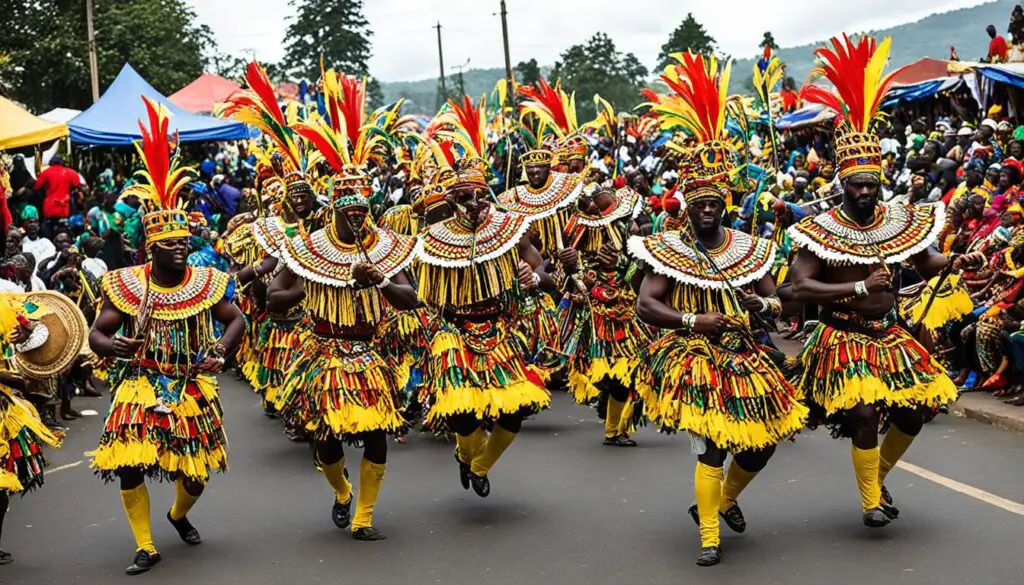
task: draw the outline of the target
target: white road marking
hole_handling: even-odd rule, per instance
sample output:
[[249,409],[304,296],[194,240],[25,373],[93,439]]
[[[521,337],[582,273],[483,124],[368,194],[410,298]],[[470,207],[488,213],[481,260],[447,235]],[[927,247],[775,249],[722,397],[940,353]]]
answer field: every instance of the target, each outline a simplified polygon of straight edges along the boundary
[[52,474],[67,469],[76,467],[82,464],[84,460],[79,460],[79,461],[59,466],[55,468],[51,469],[45,471],[46,474]]
[[1024,517],[1024,504],[1016,502],[946,477],[915,465],[899,460],[897,467],[952,490]]

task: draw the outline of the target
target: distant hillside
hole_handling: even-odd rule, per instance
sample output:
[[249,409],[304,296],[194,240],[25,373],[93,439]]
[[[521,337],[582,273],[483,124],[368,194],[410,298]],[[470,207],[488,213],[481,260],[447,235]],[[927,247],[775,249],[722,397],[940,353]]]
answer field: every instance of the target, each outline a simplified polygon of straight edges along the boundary
[[[870,33],[878,37],[891,36],[893,41],[888,72],[925,56],[943,59],[949,59],[951,45],[955,47],[960,60],[977,60],[987,55],[988,37],[984,28],[989,24],[995,25],[1000,33],[1005,35],[1011,11],[1018,1],[1012,0],[996,0],[985,4],[929,16],[918,21]],[[801,84],[809,73],[814,63],[813,51],[819,47],[821,42],[795,47],[781,48],[778,55],[787,65],[787,74]],[[734,62],[730,92],[743,92],[751,74],[755,59],[738,59]]]
[[[925,56],[945,59],[949,57],[949,46],[955,46],[959,57],[964,60],[976,60],[987,54],[988,38],[984,29],[989,24],[994,24],[1001,33],[1005,35],[1011,11],[1017,0],[996,0],[981,5],[929,16],[918,21],[878,31],[870,31],[877,36],[892,36],[893,42],[889,71]],[[438,79],[433,78],[419,81],[381,83],[387,102],[404,97],[410,102],[405,111],[417,113],[432,113],[435,109]],[[787,74],[801,84],[813,66],[813,52],[821,43],[779,49],[779,56],[788,65]],[[466,70],[463,75],[466,93],[473,96],[490,91],[504,74],[504,68]],[[730,92],[744,92],[755,59],[737,59],[734,66]],[[456,85],[455,76],[448,76],[446,80],[450,88]]]

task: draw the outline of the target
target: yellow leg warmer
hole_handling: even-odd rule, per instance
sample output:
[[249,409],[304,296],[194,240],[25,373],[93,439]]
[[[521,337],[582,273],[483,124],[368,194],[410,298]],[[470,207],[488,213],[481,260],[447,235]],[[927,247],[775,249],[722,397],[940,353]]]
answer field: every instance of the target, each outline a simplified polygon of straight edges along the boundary
[[605,438],[615,438],[619,433],[619,426],[623,410],[625,403],[617,400],[610,396],[608,398],[604,432]]
[[695,493],[700,524],[699,529],[702,547],[720,546],[719,520],[719,510],[722,497],[723,469],[719,467],[711,467],[698,461],[695,472]]
[[120,492],[123,505],[128,521],[137,545],[137,551],[146,550],[154,555],[157,551],[152,539],[150,519],[150,504],[147,486],[143,483],[135,488]]
[[373,526],[372,519],[376,501],[378,497],[385,473],[385,464],[372,463],[363,457],[360,467],[359,490],[358,494],[356,512],[352,522],[352,532],[361,528],[368,528]]
[[457,450],[460,461],[467,464],[471,463],[481,450],[487,438],[486,432],[482,428],[478,428],[471,434],[467,436],[457,435],[456,438]]
[[193,496],[186,491],[183,480],[180,478],[175,481],[175,499],[170,511],[171,518],[176,521],[183,519],[198,500],[198,496]]
[[881,485],[879,481],[879,447],[863,451],[851,445],[852,458],[862,505],[862,511],[866,512],[879,506],[881,499]]
[[903,456],[915,438],[900,431],[894,426],[890,426],[886,433],[879,450],[879,487],[883,484],[888,473]]
[[722,497],[719,508],[722,513],[728,510],[736,501],[739,495],[757,475],[757,472],[749,472],[741,468],[734,459],[730,464],[722,488]]
[[343,458],[337,462],[329,465],[321,464],[322,473],[334,490],[336,494],[336,500],[340,503],[346,503],[350,501],[352,496],[352,486],[349,480],[345,476],[344,472],[345,468],[345,459]]
[[509,447],[516,437],[516,433],[513,433],[495,424],[494,429],[480,453],[473,460],[471,466],[471,470],[474,475],[481,476],[486,476],[505,450]]

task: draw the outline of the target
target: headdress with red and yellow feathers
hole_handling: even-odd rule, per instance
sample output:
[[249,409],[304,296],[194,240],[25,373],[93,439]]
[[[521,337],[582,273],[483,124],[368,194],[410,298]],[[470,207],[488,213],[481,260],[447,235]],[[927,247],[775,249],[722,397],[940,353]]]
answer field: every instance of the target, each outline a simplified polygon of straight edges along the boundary
[[890,51],[891,39],[887,37],[880,44],[871,36],[860,36],[855,44],[845,33],[842,38],[832,37],[830,46],[819,48],[815,53],[821,62],[812,71],[812,75],[823,76],[834,85],[834,92],[812,84],[804,85],[800,96],[805,100],[823,105],[836,112],[836,155],[841,181],[859,174],[878,180],[881,175],[881,150],[879,137],[872,132],[874,123],[878,120],[881,103],[893,80],[894,73],[882,75]]
[[139,120],[142,139],[134,144],[144,168],[135,174],[141,180],[128,188],[140,198],[146,211],[143,222],[147,247],[164,240],[190,236],[188,215],[178,206],[178,194],[191,179],[194,169],[187,167],[179,167],[177,157],[172,155],[174,140],[168,135],[169,113],[165,106],[143,96],[148,118],[148,128],[143,120]]
[[686,162],[688,177],[683,182],[684,198],[687,203],[706,197],[713,197],[725,201],[729,201],[729,185],[733,171],[732,150],[725,136],[728,100],[727,91],[731,70],[731,61],[720,67],[715,57],[686,52],[671,55],[677,62],[666,67],[660,78],[671,90],[672,94],[661,96],[647,92],[652,112],[657,114],[663,128],[681,128],[693,136],[697,143]]

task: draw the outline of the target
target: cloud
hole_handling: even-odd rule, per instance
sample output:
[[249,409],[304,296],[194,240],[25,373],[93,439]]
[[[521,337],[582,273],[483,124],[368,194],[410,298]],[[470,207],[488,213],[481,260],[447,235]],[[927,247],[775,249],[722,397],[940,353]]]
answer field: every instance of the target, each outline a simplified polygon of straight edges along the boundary
[[[507,0],[511,64],[534,58],[546,66],[554,63],[562,51],[599,31],[607,32],[621,50],[635,53],[646,66],[653,68],[661,45],[690,11],[717,41],[721,50],[736,57],[754,56],[764,31],[770,30],[781,47],[801,45],[840,33],[879,29],[917,20],[930,14],[981,4],[981,0],[863,0],[822,4],[821,0],[722,0],[715,2],[688,0]],[[468,61],[470,69],[504,66],[498,0],[365,0],[364,10],[374,32],[370,72],[386,81],[425,79],[438,75],[436,21],[441,23],[446,74]],[[203,23],[211,27],[223,52],[255,56],[261,60],[278,61],[284,54],[282,43],[287,17],[294,13],[286,0],[188,0]],[[979,35],[984,35],[983,25],[979,25]]]

